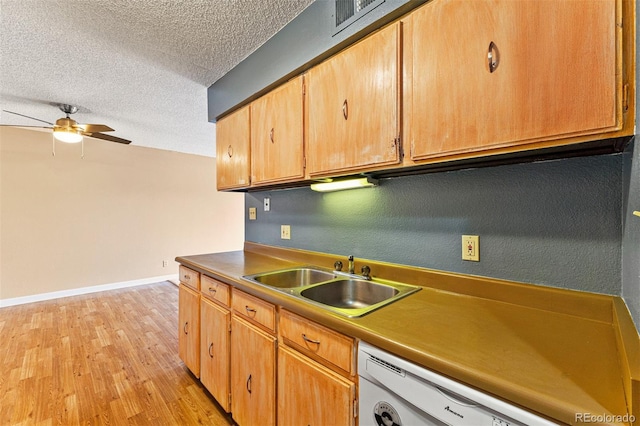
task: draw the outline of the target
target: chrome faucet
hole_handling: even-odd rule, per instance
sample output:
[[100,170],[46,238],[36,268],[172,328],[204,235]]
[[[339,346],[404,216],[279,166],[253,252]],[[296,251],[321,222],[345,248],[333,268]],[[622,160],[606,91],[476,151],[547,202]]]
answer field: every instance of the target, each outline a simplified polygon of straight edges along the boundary
[[362,277],[366,280],[370,280],[372,279],[370,273],[370,267],[366,265],[364,265],[363,267],[362,265],[361,271]]
[[349,274],[354,274],[355,272],[354,262],[354,258],[351,254],[348,258],[348,262],[349,262],[348,266],[348,270]]

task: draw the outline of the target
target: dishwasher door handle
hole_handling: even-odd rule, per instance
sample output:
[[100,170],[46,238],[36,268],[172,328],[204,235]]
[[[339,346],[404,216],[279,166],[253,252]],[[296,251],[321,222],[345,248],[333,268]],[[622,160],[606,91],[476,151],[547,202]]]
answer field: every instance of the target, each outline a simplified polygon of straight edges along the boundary
[[456,404],[468,407],[479,407],[482,406],[470,400],[460,396],[437,385],[434,385],[435,389],[444,397]]

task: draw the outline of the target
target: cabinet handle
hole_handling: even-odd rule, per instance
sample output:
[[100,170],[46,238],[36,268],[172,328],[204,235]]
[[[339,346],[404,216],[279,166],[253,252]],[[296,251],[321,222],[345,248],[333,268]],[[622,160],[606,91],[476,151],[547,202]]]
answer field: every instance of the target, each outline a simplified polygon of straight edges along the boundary
[[348,118],[348,103],[346,99],[345,99],[343,103],[342,110],[343,116],[346,121]]
[[246,388],[250,395],[251,393],[251,385],[252,375],[250,374],[247,380],[246,384]]
[[188,322],[189,321],[185,322],[183,329],[184,334],[188,334]]
[[305,333],[302,333],[302,336],[303,340],[309,343],[314,343],[312,344],[320,345],[320,341],[318,340],[314,340],[307,337]]
[[270,133],[270,137],[269,135],[271,143],[274,143],[274,128],[271,128]]
[[186,274],[184,275],[184,279],[189,280],[190,280],[190,276]]
[[257,312],[256,309],[251,308],[246,305],[245,308],[248,314],[251,313],[255,313]]
[[208,351],[210,357],[213,358],[213,354],[212,351],[213,347],[213,343],[210,343]]
[[233,149],[231,145],[228,146],[228,151],[227,151],[229,158],[231,158],[233,154]]
[[491,41],[488,48],[488,52],[487,55],[489,72],[492,73],[496,70],[499,64],[499,52],[497,48],[497,47],[493,41]]
[[214,294],[217,292],[217,289],[213,288],[214,287],[210,287],[208,288],[209,292],[210,292]]

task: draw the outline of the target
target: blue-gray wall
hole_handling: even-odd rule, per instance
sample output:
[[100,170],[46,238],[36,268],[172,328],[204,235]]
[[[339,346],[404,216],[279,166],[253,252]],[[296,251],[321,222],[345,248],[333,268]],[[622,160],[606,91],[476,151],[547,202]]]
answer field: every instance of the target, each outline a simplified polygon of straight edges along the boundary
[[[622,269],[623,203],[631,153],[595,156],[385,179],[379,187],[321,194],[306,188],[248,193],[245,200],[246,208],[258,207],[258,220],[245,222],[246,240],[261,243],[358,257],[457,272],[615,295],[622,293]],[[461,261],[461,238],[463,234],[480,235],[480,262]],[[291,241],[280,239],[280,224],[291,224]],[[263,197],[271,197],[271,212],[263,212]],[[631,298],[638,296],[630,288]]]
[[624,161],[623,213],[622,270],[622,294],[631,313],[634,318],[637,328],[640,329],[640,217],[634,216],[632,211],[640,211],[640,154],[640,150],[632,146]]
[[[640,329],[640,217],[634,216],[633,211],[640,211],[640,147],[636,146],[625,161],[624,186],[624,218],[623,222],[624,234],[622,246],[623,250],[622,265],[623,269],[622,282],[622,294],[631,313],[634,318],[637,328]],[[640,68],[636,68],[636,136],[638,133],[637,127],[640,120],[640,108],[638,108],[637,103],[640,98],[640,87],[638,83],[640,79]],[[636,39],[636,59],[640,54],[640,42]],[[640,0],[636,4],[636,9],[640,8]],[[640,37],[639,32],[636,37]]]

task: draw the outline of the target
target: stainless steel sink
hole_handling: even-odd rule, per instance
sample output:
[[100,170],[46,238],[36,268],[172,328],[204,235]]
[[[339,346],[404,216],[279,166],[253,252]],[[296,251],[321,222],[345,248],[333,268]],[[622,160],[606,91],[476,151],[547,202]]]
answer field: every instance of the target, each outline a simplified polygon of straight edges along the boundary
[[391,303],[421,289],[416,286],[383,280],[365,280],[352,278],[350,279],[341,279],[308,287],[300,291],[300,296],[332,311],[350,317],[359,317]]
[[292,288],[306,286],[335,279],[336,275],[332,272],[310,267],[301,267],[284,270],[274,271],[261,274],[257,274],[244,277],[246,278],[271,287],[282,288]]
[[325,309],[350,317],[358,317],[389,304],[420,289],[420,287],[381,279],[366,280],[360,276],[313,267],[300,267],[245,276],[243,278],[258,284],[270,287]]
[[391,298],[398,294],[399,290],[394,287],[379,284],[369,281],[350,279],[343,279],[312,287],[301,291],[301,296],[329,306],[350,309],[367,307]]

